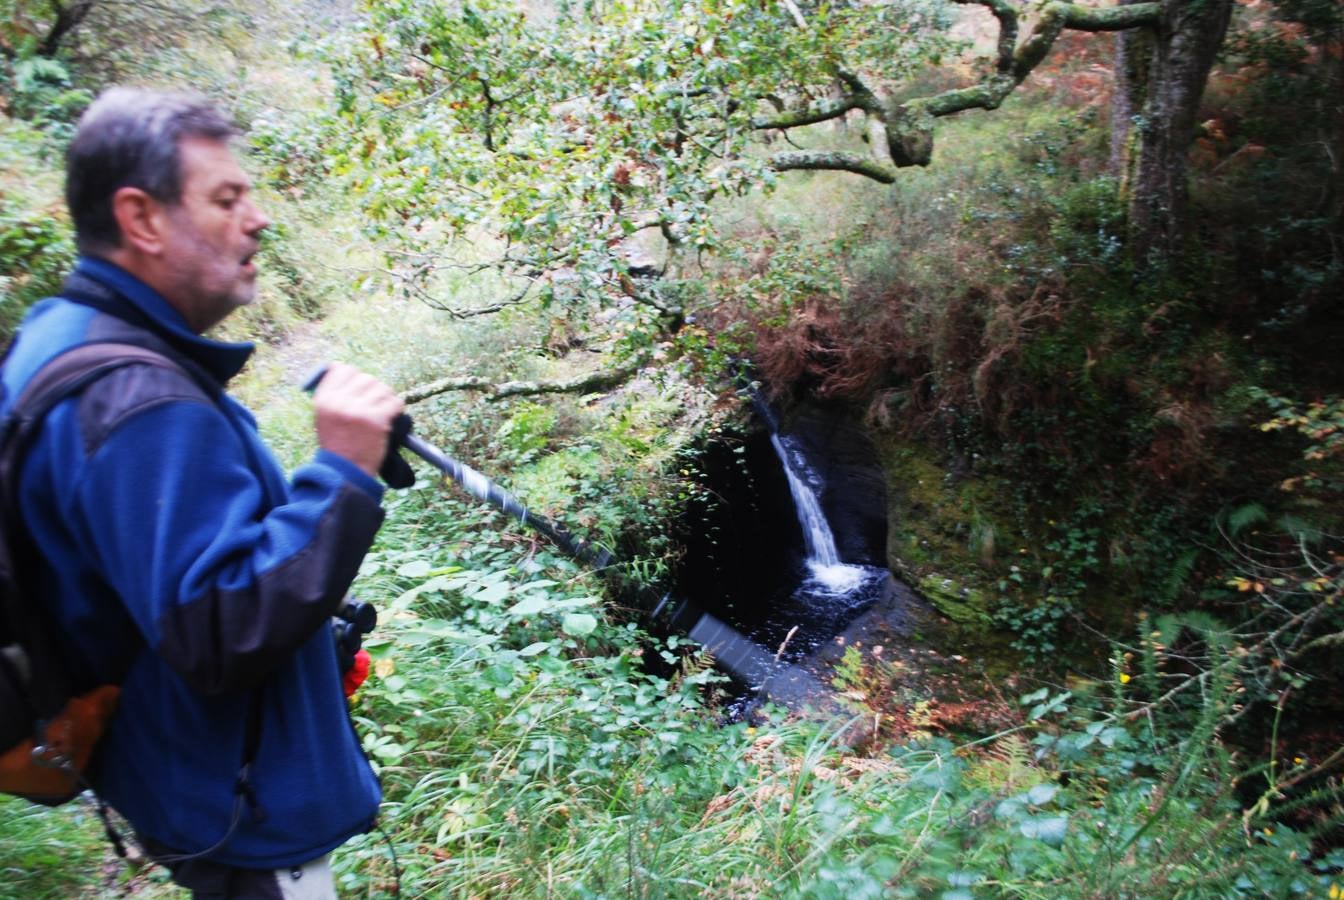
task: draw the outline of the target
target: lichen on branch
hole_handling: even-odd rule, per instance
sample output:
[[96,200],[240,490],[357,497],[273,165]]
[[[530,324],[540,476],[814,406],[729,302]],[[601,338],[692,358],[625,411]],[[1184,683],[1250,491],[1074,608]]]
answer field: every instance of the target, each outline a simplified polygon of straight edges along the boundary
[[402,397],[406,403],[416,403],[440,394],[457,391],[477,391],[490,401],[512,397],[548,394],[585,394],[611,390],[632,379],[648,361],[642,358],[630,363],[568,379],[550,380],[493,382],[489,379],[476,376],[451,376],[413,387],[403,392]]

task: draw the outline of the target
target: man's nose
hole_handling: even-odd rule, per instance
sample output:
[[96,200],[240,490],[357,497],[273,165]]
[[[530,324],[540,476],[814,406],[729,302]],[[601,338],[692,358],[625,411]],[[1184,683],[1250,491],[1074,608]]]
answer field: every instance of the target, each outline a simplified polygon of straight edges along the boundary
[[249,201],[248,206],[248,215],[244,222],[244,232],[251,236],[257,236],[272,224],[272,220],[256,204]]

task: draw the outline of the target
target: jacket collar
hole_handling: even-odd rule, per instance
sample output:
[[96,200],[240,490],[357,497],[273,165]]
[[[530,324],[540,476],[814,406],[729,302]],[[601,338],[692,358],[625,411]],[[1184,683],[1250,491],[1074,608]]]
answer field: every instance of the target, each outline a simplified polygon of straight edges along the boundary
[[222,385],[241,370],[255,349],[253,343],[228,343],[207,338],[191,331],[184,318],[170,303],[151,287],[118,265],[97,257],[81,256],[76,263],[75,272],[99,283],[116,295],[114,303],[123,302],[143,314],[136,319],[143,320],[174,347],[202,367]]

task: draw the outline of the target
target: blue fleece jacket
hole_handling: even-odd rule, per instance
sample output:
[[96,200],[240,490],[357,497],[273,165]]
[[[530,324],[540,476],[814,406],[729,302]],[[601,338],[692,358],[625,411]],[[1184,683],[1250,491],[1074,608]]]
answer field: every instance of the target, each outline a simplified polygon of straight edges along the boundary
[[112,304],[101,311],[60,298],[46,299],[31,309],[2,372],[6,398],[14,398],[39,367],[59,353],[84,343],[147,334],[220,389],[158,366],[130,365],[107,375],[52,410],[25,459],[19,486],[20,509],[42,560],[36,563],[39,596],[50,602],[70,646],[70,662],[83,684],[120,683],[122,700],[91,771],[95,787],[141,834],[187,854],[206,850],[225,838],[238,807],[235,792],[252,711],[259,706],[259,744],[249,773],[257,804],[244,804],[232,836],[209,858],[241,867],[268,868],[298,864],[321,855],[373,825],[380,791],[348,718],[329,624],[381,522],[381,486],[347,460],[322,450],[288,480],[256,431],[255,419],[221,388],[247,362],[252,345],[221,343],[193,334],[177,311],[149,287],[110,262],[83,257],[75,274],[101,285]]

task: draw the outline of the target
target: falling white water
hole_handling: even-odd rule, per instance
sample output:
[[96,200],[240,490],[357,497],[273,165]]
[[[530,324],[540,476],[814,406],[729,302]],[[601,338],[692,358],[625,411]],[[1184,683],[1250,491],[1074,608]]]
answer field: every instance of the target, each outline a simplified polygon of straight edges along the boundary
[[854,590],[866,577],[866,567],[845,564],[840,561],[832,532],[819,503],[816,493],[803,475],[810,474],[799,452],[777,433],[771,433],[771,441],[783,465],[802,529],[807,551],[806,563],[815,582],[827,592],[839,594]]

